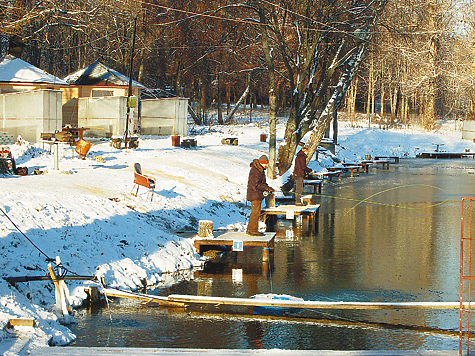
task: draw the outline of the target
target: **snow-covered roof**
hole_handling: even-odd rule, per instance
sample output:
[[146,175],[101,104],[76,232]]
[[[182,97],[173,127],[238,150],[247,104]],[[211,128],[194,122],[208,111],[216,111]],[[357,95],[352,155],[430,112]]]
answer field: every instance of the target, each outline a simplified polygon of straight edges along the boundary
[[48,73],[43,70],[32,65],[22,60],[11,55],[6,55],[0,62],[0,82],[31,83],[41,83],[63,85],[69,85],[68,83]]
[[[129,77],[126,76],[106,66],[101,63],[96,61],[87,67],[76,72],[71,74],[63,79],[70,84],[81,85],[96,85],[100,84],[105,85],[116,85],[125,86],[129,84]],[[132,86],[137,88],[141,88],[145,89],[145,86],[136,81],[132,80]]]

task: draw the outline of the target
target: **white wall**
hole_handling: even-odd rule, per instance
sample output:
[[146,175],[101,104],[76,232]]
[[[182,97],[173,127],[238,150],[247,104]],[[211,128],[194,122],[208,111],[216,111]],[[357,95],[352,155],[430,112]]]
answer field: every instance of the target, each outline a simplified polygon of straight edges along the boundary
[[[125,134],[127,113],[127,96],[112,96],[114,97],[78,98],[78,127],[85,127],[90,129],[84,132],[84,136],[95,137],[109,137],[117,135],[123,136]],[[134,121],[135,109],[131,107],[129,115],[129,133],[133,132],[135,126]]]
[[162,99],[149,99],[141,101],[141,134],[148,135],[175,135],[186,136],[188,127],[187,121],[188,107],[188,98],[164,98]]
[[19,135],[29,142],[39,142],[41,133],[53,133],[62,129],[62,92],[58,90],[45,89],[22,92],[4,94],[0,94],[0,130],[14,135],[15,139]]
[[475,121],[470,120],[466,120],[463,122],[463,126],[462,137],[464,139],[470,140],[474,140],[475,138]]

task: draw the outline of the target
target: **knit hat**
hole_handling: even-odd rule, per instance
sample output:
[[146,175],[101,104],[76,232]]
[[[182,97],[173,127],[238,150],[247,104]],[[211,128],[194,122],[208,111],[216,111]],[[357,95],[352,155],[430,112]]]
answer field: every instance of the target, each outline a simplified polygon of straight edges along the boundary
[[266,155],[262,155],[259,159],[259,161],[261,164],[265,163],[263,164],[267,164],[269,161],[267,156]]

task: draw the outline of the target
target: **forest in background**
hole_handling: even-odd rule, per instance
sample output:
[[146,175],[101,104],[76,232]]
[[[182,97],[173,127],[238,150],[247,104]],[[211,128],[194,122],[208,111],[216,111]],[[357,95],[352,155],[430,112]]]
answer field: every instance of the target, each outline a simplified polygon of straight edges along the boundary
[[351,1],[281,0],[277,1],[253,0],[240,2],[223,0],[192,1],[176,0],[119,1],[109,0],[72,1],[58,0],[37,1],[0,0],[1,38],[1,54],[10,53],[61,78],[96,61],[100,62],[127,75],[132,53],[132,37],[136,33],[132,78],[152,89],[162,89],[174,95],[187,97],[196,104],[193,118],[196,123],[207,123],[207,113],[212,106],[218,108],[218,123],[225,123],[231,116],[233,104],[240,103],[269,106],[272,138],[272,121],[278,111],[286,110],[289,120],[285,141],[279,148],[279,157],[274,157],[271,146],[271,163],[276,160],[281,174],[287,170],[301,138],[310,131],[315,133],[311,149],[316,147],[339,110],[345,112],[351,121],[357,111],[366,114],[369,123],[409,125],[418,124],[431,131],[440,118],[474,119],[473,96],[473,80],[474,64],[472,3],[461,1],[455,3],[449,0],[369,0]]

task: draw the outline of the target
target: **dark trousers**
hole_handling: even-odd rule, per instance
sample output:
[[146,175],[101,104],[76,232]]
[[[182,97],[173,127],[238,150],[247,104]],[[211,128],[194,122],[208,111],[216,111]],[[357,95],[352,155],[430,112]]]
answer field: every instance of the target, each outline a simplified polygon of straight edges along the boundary
[[300,203],[301,201],[301,197],[303,189],[303,182],[304,178],[302,177],[294,177],[295,187],[295,201],[296,203]]
[[256,201],[251,201],[251,213],[247,227],[247,231],[256,233],[257,231],[258,233],[258,225],[259,219],[261,215],[261,205],[262,201],[260,200],[254,200]]

